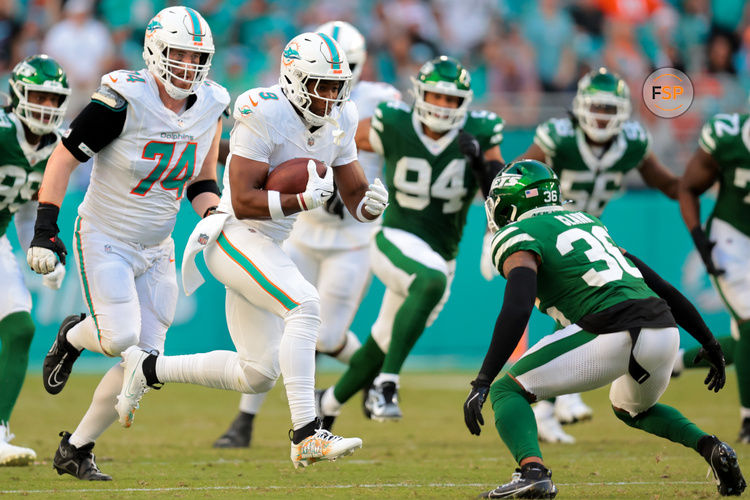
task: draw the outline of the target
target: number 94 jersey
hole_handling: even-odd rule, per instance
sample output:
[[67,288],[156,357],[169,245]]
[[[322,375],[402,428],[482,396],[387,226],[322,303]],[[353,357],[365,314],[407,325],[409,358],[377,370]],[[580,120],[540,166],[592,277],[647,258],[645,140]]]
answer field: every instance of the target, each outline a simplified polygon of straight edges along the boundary
[[581,210],[599,217],[614,194],[620,191],[624,175],[632,169],[639,167],[649,152],[650,137],[642,125],[634,121],[627,121],[601,157],[595,154],[587,142],[583,130],[574,124],[570,118],[554,118],[537,127],[534,142],[545,154],[547,163],[559,177],[562,194],[565,200],[573,201],[565,207],[574,210]]
[[578,211],[568,211],[560,207],[537,209],[523,214],[517,222],[505,226],[494,235],[491,245],[492,264],[501,271],[505,260],[516,251],[529,251],[539,256],[541,261],[537,276],[537,305],[540,311],[552,317],[564,326],[576,323],[583,317],[603,310],[628,300],[656,297],[655,293],[646,285],[639,270],[623,255],[610,236],[605,226],[594,216]]
[[[135,71],[116,71],[102,76],[102,86],[109,87],[127,101],[125,123],[119,136],[95,155],[90,184],[78,214],[104,232],[119,239],[149,246],[160,243],[171,234],[187,184],[197,177],[212,143],[220,116],[231,100],[223,87],[208,80],[198,87],[193,104],[179,115],[166,108],[159,97],[156,83],[148,70]],[[98,99],[96,92],[91,100]]]
[[[383,217],[383,226],[405,230],[419,237],[446,260],[455,260],[469,207],[478,189],[478,185],[470,168],[458,145],[458,129],[451,130],[438,140],[432,140],[423,133],[422,124],[408,106],[401,102],[389,101],[378,105],[371,120],[370,141],[374,151],[385,158],[385,179],[389,194],[389,206]],[[470,111],[462,128],[476,137],[483,152],[497,145],[502,141],[503,120],[495,114],[485,111]]]

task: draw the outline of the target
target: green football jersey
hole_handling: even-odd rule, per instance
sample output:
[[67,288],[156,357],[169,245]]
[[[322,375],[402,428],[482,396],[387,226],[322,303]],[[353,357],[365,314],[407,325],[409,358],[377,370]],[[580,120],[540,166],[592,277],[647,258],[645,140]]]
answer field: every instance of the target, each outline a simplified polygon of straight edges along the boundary
[[584,316],[601,311],[624,301],[632,299],[644,299],[657,296],[645,283],[639,270],[620,251],[610,236],[605,226],[595,217],[580,211],[569,211],[561,208],[527,217],[521,216],[520,220],[504,227],[495,234],[492,241],[492,260],[497,269],[501,270],[506,259],[515,252],[525,250],[537,254],[541,261],[537,276],[537,305],[540,311],[554,318],[563,326],[575,323]]
[[717,114],[703,127],[699,141],[700,147],[715,159],[719,167],[719,193],[709,221],[715,217],[728,223],[746,235],[750,235],[750,114]]
[[59,134],[48,134],[43,137],[40,144],[32,146],[26,141],[21,121],[12,113],[7,113],[0,108],[0,236],[4,235],[15,211],[22,205],[30,200],[40,187],[44,170],[48,159],[59,140]]
[[[447,261],[456,257],[468,210],[478,188],[478,184],[464,156],[459,149],[456,131],[452,131],[435,142],[424,135],[421,124],[410,108],[401,102],[385,102],[378,106],[371,120],[370,141],[375,151],[384,157],[385,167],[385,181],[389,194],[389,205],[383,216],[383,226],[402,229],[418,236]],[[463,129],[476,137],[483,152],[502,142],[503,121],[496,114],[485,111],[469,111]]]
[[573,201],[566,208],[585,211],[598,217],[615,193],[621,190],[623,179],[626,173],[635,168],[639,167],[649,152],[650,136],[638,122],[630,121],[624,123],[622,129],[601,157],[597,156],[589,145],[581,128],[574,125],[570,118],[556,118],[543,123],[537,127],[534,142],[546,155],[546,163],[553,169],[560,179],[561,191],[564,199]]

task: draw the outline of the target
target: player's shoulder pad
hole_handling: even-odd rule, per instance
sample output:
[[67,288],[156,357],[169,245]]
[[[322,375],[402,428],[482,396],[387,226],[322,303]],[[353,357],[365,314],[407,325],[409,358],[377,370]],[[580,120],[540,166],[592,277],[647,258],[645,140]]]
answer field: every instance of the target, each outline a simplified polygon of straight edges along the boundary
[[339,125],[345,130],[352,127],[356,130],[359,118],[359,113],[357,107],[353,101],[349,100],[344,103],[340,108],[339,113]]
[[530,234],[525,224],[521,223],[525,221],[518,221],[505,226],[495,233],[491,241],[491,258],[494,266],[500,271],[504,262],[510,255],[516,251],[523,249],[527,249],[530,247],[529,243],[535,242],[535,238]]
[[463,129],[467,132],[475,136],[483,145],[485,149],[500,144],[503,138],[504,122],[502,118],[492,111],[482,110],[469,110],[467,116]]
[[272,121],[273,116],[282,112],[282,99],[286,98],[280,94],[280,90],[260,87],[251,89],[243,93],[236,99],[234,107],[233,115],[236,120],[243,121],[253,121],[261,119],[268,121]]
[[392,101],[402,101],[402,95],[400,91],[390,84],[383,82],[360,81],[358,85],[362,87],[361,92],[377,102]]
[[13,122],[10,117],[10,113],[3,108],[0,108],[0,134],[10,131],[13,127]]
[[750,116],[749,114],[729,113],[720,113],[715,115],[705,123],[701,131],[699,142],[702,149],[711,154],[719,147],[723,144],[728,143],[741,136],[741,129]]
[[91,101],[104,105],[114,111],[121,111],[127,108],[128,102],[124,97],[110,86],[103,83],[91,96]]
[[628,142],[637,144],[637,145],[646,149],[648,148],[650,141],[650,135],[643,125],[639,122],[634,120],[628,120],[623,123],[622,129],[626,139]]
[[231,100],[229,93],[226,88],[212,80],[207,79],[202,83],[202,87],[224,110],[230,104]]
[[378,104],[371,119],[372,121],[372,125],[380,132],[382,132],[382,125],[385,123],[392,123],[400,121],[409,116],[412,110],[407,104],[401,101],[385,101]]

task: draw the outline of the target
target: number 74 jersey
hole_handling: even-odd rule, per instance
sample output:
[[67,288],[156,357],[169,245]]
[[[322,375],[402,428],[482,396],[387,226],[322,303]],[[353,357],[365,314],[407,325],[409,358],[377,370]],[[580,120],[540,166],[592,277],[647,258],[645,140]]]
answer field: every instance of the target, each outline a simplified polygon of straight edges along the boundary
[[508,257],[518,251],[529,251],[539,256],[541,261],[537,276],[537,305],[540,311],[552,317],[564,326],[577,323],[580,318],[603,310],[627,300],[656,297],[655,293],[646,285],[639,270],[623,255],[608,233],[606,227],[595,217],[584,212],[567,211],[560,207],[554,207],[545,213],[523,214],[520,220],[502,228],[493,237],[491,255],[493,264],[499,271]]
[[[391,101],[379,104],[371,120],[370,141],[374,151],[385,158],[385,179],[389,194],[389,206],[383,217],[383,226],[405,230],[419,237],[446,260],[455,259],[469,207],[478,189],[478,185],[470,168],[458,145],[458,129],[452,130],[436,141],[424,135],[421,123],[411,109],[402,102]],[[476,137],[483,152],[497,145],[502,141],[503,120],[495,114],[485,111],[470,111],[461,128]]]
[[231,100],[226,90],[214,82],[206,81],[196,90],[194,103],[179,115],[166,108],[159,97],[157,86],[152,75],[145,69],[137,72],[117,71],[102,76],[102,86],[111,88],[128,102],[120,111],[108,106],[116,101],[108,101],[100,89],[91,99],[120,113],[127,113],[122,131],[119,136],[95,155],[90,184],[78,214],[86,218],[88,222],[106,233],[119,239],[149,246],[160,243],[171,234],[187,184],[198,176],[213,140],[220,116]]

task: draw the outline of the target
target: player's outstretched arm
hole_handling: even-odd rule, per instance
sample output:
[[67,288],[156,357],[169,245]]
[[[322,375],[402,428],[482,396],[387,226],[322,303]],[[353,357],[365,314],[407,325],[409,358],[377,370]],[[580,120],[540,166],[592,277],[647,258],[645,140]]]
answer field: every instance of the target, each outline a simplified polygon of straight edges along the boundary
[[543,150],[536,144],[532,143],[525,152],[518,156],[514,161],[517,161],[523,159],[532,159],[546,163],[546,156]]
[[709,273],[713,275],[719,275],[723,273],[722,269],[717,268],[713,261],[711,251],[715,243],[710,241],[700,225],[700,195],[712,186],[719,177],[719,166],[715,159],[700,147],[690,159],[685,171],[678,184],[678,199],[683,220],[690,233],[696,247]]
[[367,118],[359,121],[357,130],[355,134],[355,141],[357,149],[360,150],[372,152],[373,148],[370,142],[371,118]]
[[534,306],[537,292],[537,271],[538,267],[536,254],[526,251],[518,251],[508,257],[503,265],[503,274],[508,277],[502,307],[496,322],[489,348],[478,375],[472,383],[472,389],[464,405],[464,416],[467,427],[472,434],[480,435],[479,424],[483,424],[481,409],[489,390],[490,385],[509,358],[522,336]]
[[725,360],[719,344],[692,303],[678,290],[660,276],[642,261],[628,252],[622,252],[640,271],[646,284],[660,297],[666,301],[676,322],[680,326],[699,342],[702,347],[694,362],[697,363],[700,359],[705,358],[711,366],[705,382],[710,390],[719,391],[725,384]]
[[677,199],[678,192],[679,178],[660,162],[653,152],[650,152],[643,161],[639,167],[640,174],[646,184],[651,187],[658,189],[671,199]]

